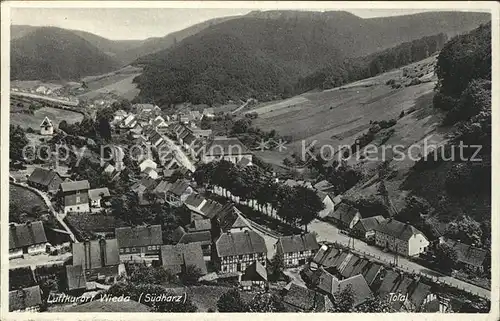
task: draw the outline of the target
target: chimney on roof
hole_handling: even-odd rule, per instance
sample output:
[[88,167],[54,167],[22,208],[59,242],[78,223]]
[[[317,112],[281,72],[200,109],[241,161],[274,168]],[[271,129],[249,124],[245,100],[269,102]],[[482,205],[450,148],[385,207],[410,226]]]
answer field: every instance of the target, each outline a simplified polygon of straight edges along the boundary
[[31,226],[31,221],[27,221],[29,222],[26,222],[26,226],[29,227]]
[[16,229],[16,224],[14,223],[10,223],[9,226],[11,229]]

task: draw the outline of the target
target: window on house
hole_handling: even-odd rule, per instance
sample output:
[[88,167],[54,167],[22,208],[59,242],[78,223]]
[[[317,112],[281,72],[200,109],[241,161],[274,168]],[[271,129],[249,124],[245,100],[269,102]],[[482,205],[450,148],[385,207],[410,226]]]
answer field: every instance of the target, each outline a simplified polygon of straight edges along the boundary
[[300,255],[303,255],[304,252],[302,251],[300,251]]
[[238,258],[239,260],[243,259],[243,255],[239,255]]
[[121,247],[120,252],[120,253],[124,253],[124,251]]
[[79,203],[81,201],[79,196],[76,197],[76,202]]
[[135,246],[134,248],[133,246],[131,249],[132,252],[135,252],[136,250]]
[[125,251],[127,253],[129,253],[130,252],[129,248],[126,248]]

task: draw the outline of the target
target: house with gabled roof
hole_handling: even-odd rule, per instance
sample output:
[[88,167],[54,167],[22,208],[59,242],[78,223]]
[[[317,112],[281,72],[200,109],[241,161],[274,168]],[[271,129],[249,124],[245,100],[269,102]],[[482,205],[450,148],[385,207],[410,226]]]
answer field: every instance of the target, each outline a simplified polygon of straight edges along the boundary
[[37,221],[33,222],[28,222],[23,224],[9,223],[9,259],[23,257],[23,255],[35,255],[43,253],[46,251],[47,239],[42,221]]
[[46,116],[40,125],[40,134],[45,136],[46,135],[48,136],[53,135],[54,131],[54,127],[52,123],[48,117]]
[[335,197],[332,194],[318,190],[316,190],[316,193],[321,201],[324,205],[324,209],[317,213],[319,218],[323,218],[334,212],[335,208],[336,204],[337,205]]
[[33,286],[17,290],[9,291],[9,299],[8,303],[10,312],[38,312],[43,304],[41,290],[39,285]]
[[110,196],[109,188],[106,187],[102,188],[90,189],[88,192],[89,197],[90,205],[93,208],[97,208],[97,209],[101,208],[101,203],[104,199],[105,202]]
[[135,254],[143,257],[147,255],[158,255],[162,244],[163,244],[163,238],[161,225],[149,225],[145,226],[138,226],[115,228],[115,234],[117,239],[120,255]]
[[305,234],[285,236],[279,238],[275,246],[278,254],[282,256],[285,267],[291,267],[306,264],[316,253],[320,247],[318,243],[314,234],[310,233],[305,233]]
[[202,114],[203,119],[204,117],[209,118],[213,118],[215,115],[214,108],[208,107],[210,108],[207,108],[203,109]]
[[484,271],[484,264],[488,254],[487,250],[486,250],[462,243],[454,240],[449,239],[444,242],[455,250],[457,254],[457,260],[459,264],[465,267],[470,270],[480,272]]
[[350,205],[345,203],[340,203],[335,209],[335,210],[326,216],[326,219],[330,221],[337,226],[342,229],[350,229],[362,218],[359,210],[354,207]]
[[60,184],[60,193],[62,200],[63,210],[65,214],[69,212],[90,212],[88,192],[90,188],[90,183],[86,180],[82,180],[80,181],[65,181]]
[[188,180],[180,179],[175,182],[169,185],[166,194],[166,202],[173,206],[178,207],[182,205],[182,204],[191,194],[195,192],[194,188],[193,188]]
[[265,267],[267,258],[267,248],[263,237],[251,230],[243,230],[245,231],[233,232],[227,232],[222,234],[215,243],[217,256],[215,259],[221,273],[240,272],[244,272],[246,268],[257,260]]
[[403,223],[393,219],[387,219],[375,227],[375,244],[380,247],[386,248],[391,251],[406,256],[416,256],[426,251],[429,242],[423,233],[411,225],[406,223]]
[[207,270],[201,246],[199,243],[194,242],[192,243],[182,243],[175,245],[162,245],[160,252],[160,261],[163,268],[174,274],[179,274],[184,272],[189,265],[195,266],[201,273],[203,275],[207,274]]
[[52,193],[56,193],[60,185],[63,181],[60,175],[55,171],[36,167],[27,180],[28,185],[37,189],[47,192]]
[[353,234],[358,237],[365,240],[373,239],[375,235],[375,229],[379,224],[385,220],[384,216],[379,215],[371,217],[361,219],[353,226],[352,231]]
[[268,284],[268,280],[267,271],[265,267],[257,260],[248,266],[241,277],[240,284],[241,288],[248,291],[253,290],[263,290],[267,288]]
[[[120,262],[117,239],[103,239],[80,242],[72,244],[72,251],[73,257],[72,266],[81,266],[82,268],[74,268],[69,276],[74,279],[69,282],[76,284],[83,281],[76,280],[76,278],[85,278],[86,281],[102,280],[108,278],[116,278],[119,274],[119,268]],[[84,276],[75,274],[79,271],[83,272]]]
[[210,230],[198,231],[187,231],[182,227],[180,226],[176,229],[175,229],[172,237],[173,241],[178,244],[199,243],[202,249],[204,256],[209,258],[211,254],[211,249],[212,239],[211,235]]

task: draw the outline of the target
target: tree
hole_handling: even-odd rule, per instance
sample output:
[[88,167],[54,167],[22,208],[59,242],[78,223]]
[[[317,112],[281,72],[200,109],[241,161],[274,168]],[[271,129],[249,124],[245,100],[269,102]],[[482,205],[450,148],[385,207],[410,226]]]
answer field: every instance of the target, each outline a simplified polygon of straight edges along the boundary
[[299,224],[304,225],[307,231],[307,226],[310,222],[316,218],[319,212],[325,208],[325,206],[315,191],[303,186],[296,186],[293,191],[293,202],[289,205],[295,209],[296,213],[296,218]]
[[164,285],[170,282],[174,282],[176,278],[166,270],[161,267],[145,266],[138,266],[132,265],[127,267],[127,270],[129,270],[129,278],[130,282],[137,284],[151,284]]
[[434,253],[436,257],[436,262],[438,266],[444,270],[449,271],[451,271],[456,265],[458,258],[457,253],[455,249],[449,245],[445,243],[442,243],[437,246],[434,252]]
[[464,216],[455,221],[450,223],[446,232],[449,236],[462,242],[476,246],[481,246],[482,232],[481,225],[475,220],[468,216]]
[[276,253],[271,260],[269,265],[268,266],[268,276],[270,281],[277,281],[281,277],[284,266],[283,256],[282,256],[277,253]]
[[352,312],[353,310],[354,299],[354,295],[351,284],[350,286],[349,284],[348,286],[341,290],[339,290],[333,294],[333,298],[332,302],[333,306],[332,310],[328,312],[332,312],[341,313],[348,312]]
[[180,274],[180,278],[183,284],[186,285],[193,285],[197,284],[199,279],[202,275],[201,270],[197,267],[194,265],[187,265],[184,271]]
[[271,293],[257,293],[253,298],[249,304],[248,308],[249,312],[267,313],[270,312],[286,312],[282,299],[276,295]]
[[24,162],[26,161],[23,156],[23,148],[29,144],[29,140],[27,138],[25,133],[22,128],[18,125],[19,126],[10,125],[10,145],[9,156],[11,160]]
[[232,289],[227,292],[221,295],[217,302],[217,308],[219,312],[246,312],[247,310],[246,305],[240,296],[240,292],[236,289]]

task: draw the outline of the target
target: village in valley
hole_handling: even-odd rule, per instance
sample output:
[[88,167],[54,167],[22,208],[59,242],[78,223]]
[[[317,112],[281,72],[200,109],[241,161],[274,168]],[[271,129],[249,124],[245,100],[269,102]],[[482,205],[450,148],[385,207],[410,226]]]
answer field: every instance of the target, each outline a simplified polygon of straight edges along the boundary
[[[328,312],[337,293],[349,287],[353,290],[354,309],[378,298],[381,308],[394,311],[445,312],[454,309],[460,297],[482,295],[449,281],[441,275],[414,269],[413,257],[432,254],[437,245],[446,242],[457,250],[459,263],[473,270],[485,268],[486,251],[440,237],[431,239],[413,226],[382,216],[362,217],[358,209],[342,201],[342,195],[335,195],[329,181],[308,182],[282,178],[273,171],[266,172],[256,165],[251,151],[235,137],[213,136],[210,129],[199,129],[203,118],[215,118],[213,107],[183,114],[164,115],[157,106],[150,104],[129,104],[124,111],[118,102],[102,109],[110,112],[111,141],[120,141],[119,145],[110,145],[107,161],[60,164],[53,157],[44,163],[29,166],[31,174],[11,175],[11,183],[40,196],[46,204],[46,215],[39,215],[38,220],[9,224],[9,258],[11,262],[11,288],[21,284],[23,289],[10,291],[11,306],[17,304],[16,310],[60,309],[62,305],[75,305],[71,300],[50,304],[42,297],[54,296],[54,290],[74,297],[104,293],[123,278],[159,273],[156,269],[164,269],[175,286],[166,287],[166,292],[183,293],[182,285],[191,287],[194,295],[197,287],[212,289],[214,294],[237,289],[246,296],[261,293],[278,293],[287,311]],[[304,218],[280,219],[274,206],[286,206],[261,194],[272,193],[273,185],[281,193],[294,192],[307,193],[316,199],[317,217],[307,230],[295,222],[312,222],[316,213]],[[40,125],[39,134],[61,143],[70,141],[72,136],[53,126],[54,120],[46,117]],[[230,170],[238,171],[242,177],[262,181],[261,191],[255,191],[257,184],[247,186],[226,180]],[[142,151],[133,158],[130,153],[132,146]],[[315,231],[314,225],[326,227],[326,231]],[[397,257],[412,263],[398,265]],[[461,295],[448,295],[450,288]],[[97,151],[89,148],[89,159]],[[206,147],[196,156],[196,148]],[[19,299],[19,290],[27,296]],[[257,212],[260,223],[253,221]],[[73,311],[82,311],[83,307],[77,306]]]
[[[485,222],[476,222],[468,216],[439,221],[433,207],[422,198],[403,190],[401,181],[417,182],[414,167],[435,166],[419,161],[381,162],[319,159],[320,144],[302,159],[291,147],[301,141],[289,139],[295,123],[277,122],[281,131],[265,125],[280,117],[296,117],[305,123],[317,116],[317,128],[297,128],[298,135],[309,131],[310,137],[333,141],[344,134],[353,146],[346,149],[355,155],[372,140],[382,145],[390,139],[418,142],[430,133],[437,133],[444,143],[447,131],[414,129],[445,118],[431,107],[435,78],[434,71],[438,54],[426,51],[424,59],[399,67],[331,89],[262,102],[253,97],[238,100],[226,99],[225,104],[161,103],[143,95],[131,99],[108,93],[85,97],[90,91],[98,91],[91,81],[105,81],[107,77],[135,77],[141,67],[126,67],[125,74],[108,74],[85,81],[56,85],[45,82],[11,82],[11,107],[9,189],[9,312],[374,312],[489,313],[491,292],[491,239]],[[328,121],[343,121],[328,115],[357,102],[362,99],[359,109],[380,100],[389,113],[378,112],[344,122],[347,129],[320,132]],[[440,212],[449,213],[442,209],[453,201],[439,199]],[[335,105],[334,97],[348,101]]]

